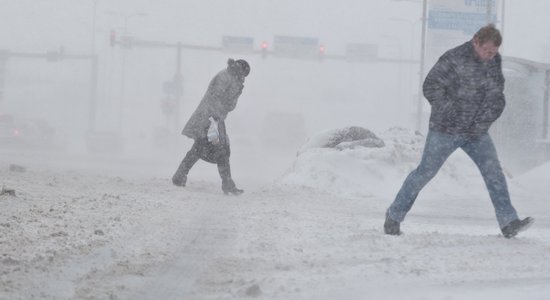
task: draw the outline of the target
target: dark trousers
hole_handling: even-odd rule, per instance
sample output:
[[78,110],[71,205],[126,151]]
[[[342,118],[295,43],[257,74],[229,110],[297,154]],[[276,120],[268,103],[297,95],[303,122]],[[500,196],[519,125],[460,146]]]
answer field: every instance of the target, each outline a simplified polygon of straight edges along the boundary
[[181,162],[173,177],[173,180],[178,181],[182,181],[188,174],[193,165],[200,159],[208,162],[217,164],[219,174],[222,180],[222,190],[230,189],[235,187],[235,183],[232,179],[229,159],[230,155],[230,146],[226,143],[214,145],[205,138],[196,139],[193,145]]

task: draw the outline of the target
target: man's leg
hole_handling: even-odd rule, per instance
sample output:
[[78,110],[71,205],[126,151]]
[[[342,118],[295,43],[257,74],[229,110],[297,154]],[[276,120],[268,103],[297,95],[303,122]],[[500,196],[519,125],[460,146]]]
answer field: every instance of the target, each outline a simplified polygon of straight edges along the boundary
[[465,151],[478,167],[484,180],[494,207],[500,228],[503,228],[513,221],[518,219],[517,213],[511,202],[505,177],[500,164],[495,147],[489,134],[485,134],[480,138],[466,144],[461,148]]
[[452,153],[459,147],[461,139],[459,137],[433,131],[429,131],[421,161],[418,167],[408,175],[403,184],[394,201],[389,208],[387,212],[387,217],[394,221],[399,223],[403,221],[406,215],[411,208],[421,190],[437,173],[443,164]]
[[196,140],[193,145],[191,149],[189,150],[176,171],[172,178],[173,184],[179,186],[186,186],[187,175],[193,166],[199,159],[199,148],[200,146],[198,141]]

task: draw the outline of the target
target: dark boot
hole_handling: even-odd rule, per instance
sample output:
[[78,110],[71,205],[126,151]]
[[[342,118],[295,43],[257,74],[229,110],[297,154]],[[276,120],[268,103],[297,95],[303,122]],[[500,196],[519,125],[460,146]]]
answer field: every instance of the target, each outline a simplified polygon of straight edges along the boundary
[[197,142],[195,142],[193,146],[187,153],[172,178],[172,183],[177,186],[186,187],[187,175],[192,167],[199,159]]
[[530,217],[528,217],[522,220],[517,219],[513,221],[509,224],[502,228],[501,230],[505,238],[511,238],[517,235],[518,233],[527,229],[534,223],[534,219]]
[[389,211],[386,211],[386,217],[384,225],[384,230],[385,234],[392,235],[399,235],[401,234],[400,227],[400,223],[391,219],[389,215]]
[[176,173],[172,178],[172,183],[177,186],[185,187],[186,186],[187,176],[185,175],[180,175]]
[[244,190],[236,188],[236,186],[234,182],[231,177],[231,175],[230,166],[228,161],[224,161],[226,162],[220,163],[218,165],[218,169],[220,176],[222,180],[222,191],[227,195],[231,194],[232,195],[238,195],[243,194]]
[[227,195],[231,194],[232,195],[239,195],[243,193],[244,191],[244,190],[236,188],[235,184],[232,179],[230,179],[228,180],[222,181],[222,191]]
[[237,196],[245,192],[244,191],[244,190],[243,190],[235,187],[226,189],[222,188],[222,189],[225,195],[233,195]]

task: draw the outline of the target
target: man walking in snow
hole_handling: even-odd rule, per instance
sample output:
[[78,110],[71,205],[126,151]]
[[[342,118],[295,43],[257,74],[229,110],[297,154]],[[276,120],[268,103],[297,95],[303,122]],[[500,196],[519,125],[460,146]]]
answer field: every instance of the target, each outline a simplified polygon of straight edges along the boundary
[[193,145],[184,158],[172,178],[173,185],[185,187],[188,173],[195,163],[200,159],[216,164],[222,181],[222,191],[226,194],[239,195],[244,191],[237,188],[232,178],[229,159],[230,155],[230,146],[224,122],[229,112],[235,109],[237,101],[243,90],[245,78],[250,72],[250,66],[246,61],[241,59],[237,60],[229,59],[227,68],[219,72],[211,81],[204,97],[184,127],[182,134],[195,140]]
[[501,57],[498,51],[502,41],[501,33],[493,24],[489,24],[478,31],[471,40],[443,54],[428,74],[423,85],[423,92],[431,107],[429,129],[423,154],[419,165],[405,180],[394,201],[386,212],[384,230],[386,234],[397,235],[401,233],[400,224],[414,203],[420,191],[436,174],[446,160],[459,147],[472,159],[479,169],[484,180],[496,213],[496,217],[502,232],[507,239],[513,237],[519,232],[528,228],[535,221],[530,217],[520,220],[511,203],[506,181],[493,143],[488,131],[490,126],[501,114],[505,106],[504,81],[501,64]]

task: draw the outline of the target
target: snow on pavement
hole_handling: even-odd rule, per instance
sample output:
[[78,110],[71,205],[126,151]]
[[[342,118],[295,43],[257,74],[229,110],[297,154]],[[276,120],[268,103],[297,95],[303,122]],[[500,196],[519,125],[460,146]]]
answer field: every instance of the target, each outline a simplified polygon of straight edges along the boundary
[[[529,230],[510,240],[500,235],[487,193],[461,155],[455,156],[423,193],[402,226],[404,234],[398,237],[384,235],[382,229],[384,211],[407,171],[408,159],[401,160],[399,168],[394,169],[377,149],[344,150],[337,152],[314,149],[308,154],[302,153],[284,176],[275,181],[249,189],[240,197],[229,197],[222,194],[216,180],[191,179],[187,188],[172,187],[167,177],[102,175],[90,170],[65,168],[54,169],[28,164],[25,172],[11,171],[5,159],[0,164],[1,185],[15,190],[17,196],[0,195],[0,299],[356,299],[546,299],[550,293],[550,204],[546,198],[550,191],[541,178],[549,178],[550,164],[509,181],[513,202],[521,216],[533,215],[537,222]],[[376,172],[385,180],[373,181],[376,176],[364,176],[364,170],[349,162],[350,158],[359,159],[369,173]],[[376,189],[350,183],[362,180],[370,179]],[[385,139],[388,149],[400,146]],[[347,170],[357,176],[341,177]]]

